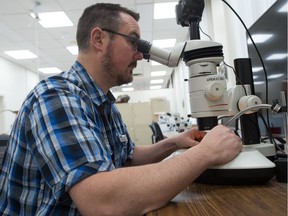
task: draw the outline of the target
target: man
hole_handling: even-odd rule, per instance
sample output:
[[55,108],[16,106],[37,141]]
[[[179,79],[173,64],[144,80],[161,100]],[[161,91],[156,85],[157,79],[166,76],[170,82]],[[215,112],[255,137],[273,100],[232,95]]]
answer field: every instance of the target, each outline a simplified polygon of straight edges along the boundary
[[[206,134],[193,129],[161,141],[154,145],[144,146],[135,146],[129,135],[118,111],[113,103],[114,99],[109,89],[114,86],[132,82],[132,72],[143,55],[137,51],[137,42],[140,37],[140,32],[138,23],[139,15],[116,4],[108,4],[100,3],[89,7],[85,10],[78,23],[77,38],[79,49],[78,59],[69,71],[47,79],[38,84],[26,99],[18,115],[12,130],[5,157],[0,182],[1,191],[0,210],[1,215],[134,215],[142,215],[154,209],[162,207],[168,202],[210,166],[227,162],[235,157],[242,149],[241,140],[230,130],[223,126],[218,126]],[[192,147],[183,153],[170,159],[162,160],[177,150]]]

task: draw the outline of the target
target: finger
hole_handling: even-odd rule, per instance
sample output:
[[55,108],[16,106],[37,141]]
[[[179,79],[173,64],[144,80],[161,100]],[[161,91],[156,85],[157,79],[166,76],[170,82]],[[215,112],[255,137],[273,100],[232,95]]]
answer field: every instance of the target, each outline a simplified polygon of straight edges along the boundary
[[199,141],[200,142],[207,133],[203,131],[201,131],[195,130],[194,134],[195,138],[195,140]]

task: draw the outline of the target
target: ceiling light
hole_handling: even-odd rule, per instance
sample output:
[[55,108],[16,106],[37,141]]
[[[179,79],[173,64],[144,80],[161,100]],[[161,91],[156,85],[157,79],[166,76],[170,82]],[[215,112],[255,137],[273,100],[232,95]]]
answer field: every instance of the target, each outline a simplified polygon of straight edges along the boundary
[[132,86],[132,83],[129,83],[127,84],[120,85],[123,87]]
[[28,50],[16,50],[14,51],[5,51],[4,53],[15,59],[26,59],[37,58],[37,56],[35,54]]
[[262,81],[257,81],[253,83],[255,84],[253,85],[261,85],[265,83]]
[[73,26],[73,24],[71,20],[68,17],[63,11],[60,11],[56,12],[50,12],[40,13],[38,14],[39,18],[39,23],[45,28],[51,28],[60,27]]
[[160,84],[164,82],[164,80],[162,79],[158,79],[154,80],[152,80],[151,79],[150,84]]
[[39,71],[45,74],[52,74],[59,73],[62,71],[56,67],[48,67],[46,68],[38,68]]
[[154,6],[154,19],[160,19],[175,18],[176,16],[175,9],[175,5],[176,7],[177,2],[170,2],[168,3],[155,3]]
[[165,76],[166,75],[166,71],[153,71],[155,72],[151,72],[151,76]]
[[275,74],[268,76],[268,79],[275,79],[283,76],[285,74]]
[[134,88],[132,87],[125,87],[127,88],[122,88],[122,91],[126,92],[129,91],[134,91]]
[[286,53],[280,53],[278,54],[273,54],[266,58],[266,60],[276,60],[283,59],[288,56],[288,54]]
[[288,3],[287,3],[282,7],[280,8],[278,12],[286,12],[287,14],[288,10]]
[[160,48],[163,48],[174,47],[176,42],[176,39],[163,39],[161,40],[153,40],[152,44],[153,42],[153,46],[154,45]]
[[253,67],[252,70],[252,72],[258,72],[262,70],[262,67]]
[[70,53],[74,55],[78,55],[78,46],[69,46],[65,48],[70,52]]
[[[254,34],[253,36],[252,34],[253,41],[256,43],[263,43],[269,39],[274,35],[272,34]],[[248,44],[252,44],[252,42],[250,38],[248,40]]]
[[162,88],[161,85],[156,85],[154,86],[150,86],[150,88],[151,90],[160,89]]

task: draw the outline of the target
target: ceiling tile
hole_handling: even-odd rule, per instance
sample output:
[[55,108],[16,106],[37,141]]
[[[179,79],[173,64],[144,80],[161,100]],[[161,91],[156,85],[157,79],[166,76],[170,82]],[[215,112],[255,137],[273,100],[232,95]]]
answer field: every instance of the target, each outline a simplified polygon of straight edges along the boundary
[[[37,67],[57,67],[62,70],[66,70],[70,68],[71,64],[76,60],[77,56],[72,55],[65,47],[76,44],[76,31],[78,20],[86,7],[100,1],[90,0],[38,0],[42,3],[39,7],[35,7],[35,1],[31,0],[1,0],[2,7],[0,7],[0,57],[7,59],[32,71],[38,73]],[[140,13],[140,19],[139,23],[141,30],[141,38],[151,42],[155,39],[168,38],[176,38],[180,41],[187,37],[187,30],[177,25],[175,19],[153,21],[153,11],[154,3],[169,2],[175,2],[172,0],[124,0],[119,3]],[[64,11],[75,25],[72,27],[45,29],[34,19],[29,15],[32,10],[39,12]],[[134,77],[133,86],[137,90],[149,89],[150,83],[150,73],[155,67],[167,70],[167,76],[163,85],[164,87],[169,80],[172,69],[165,66],[151,66],[151,63],[144,60],[139,62],[137,67],[133,73],[141,74]],[[6,56],[2,51],[9,50],[14,50],[17,49],[27,49],[38,54],[40,58],[36,59],[23,61],[16,61]],[[100,2],[115,3],[115,0],[104,0]]]

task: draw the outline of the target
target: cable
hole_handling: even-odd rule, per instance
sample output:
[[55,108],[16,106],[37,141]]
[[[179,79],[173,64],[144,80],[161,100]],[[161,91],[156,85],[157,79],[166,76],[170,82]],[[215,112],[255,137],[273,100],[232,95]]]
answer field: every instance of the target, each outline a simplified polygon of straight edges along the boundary
[[272,105],[268,104],[259,104],[261,105],[257,105],[249,107],[248,107],[238,113],[229,120],[225,125],[228,127],[237,119],[246,112],[256,108],[258,109],[261,108],[271,109],[272,107]]
[[223,60],[224,65],[232,69],[235,76],[237,80],[241,85],[242,86],[246,96],[247,96],[247,92],[245,86],[244,85],[239,78],[236,73],[234,67],[233,67],[229,65]]
[[[240,21],[245,29],[258,55],[265,75],[265,85],[266,91],[265,95],[266,103],[268,103],[268,81],[267,72],[265,67],[264,62],[260,53],[250,33],[247,27],[244,22],[238,14],[229,3],[224,0],[220,0],[222,1],[230,8]],[[267,120],[268,126],[270,126],[269,115],[267,110],[266,114],[267,116]]]
[[268,135],[268,137],[271,143],[274,144],[275,148],[281,152],[282,153],[286,155],[287,155],[287,153],[281,149],[277,143],[276,143],[272,134],[262,114],[260,113],[258,113],[260,117],[263,122],[266,129],[266,131]]
[[270,130],[269,129],[269,128],[262,114],[259,112],[258,114],[262,121],[264,125],[269,139],[271,143],[272,143],[276,144],[274,139],[273,138],[273,137]]
[[200,25],[199,24],[199,28],[202,33],[210,39],[211,42],[212,40],[212,39],[208,34],[203,31]]

